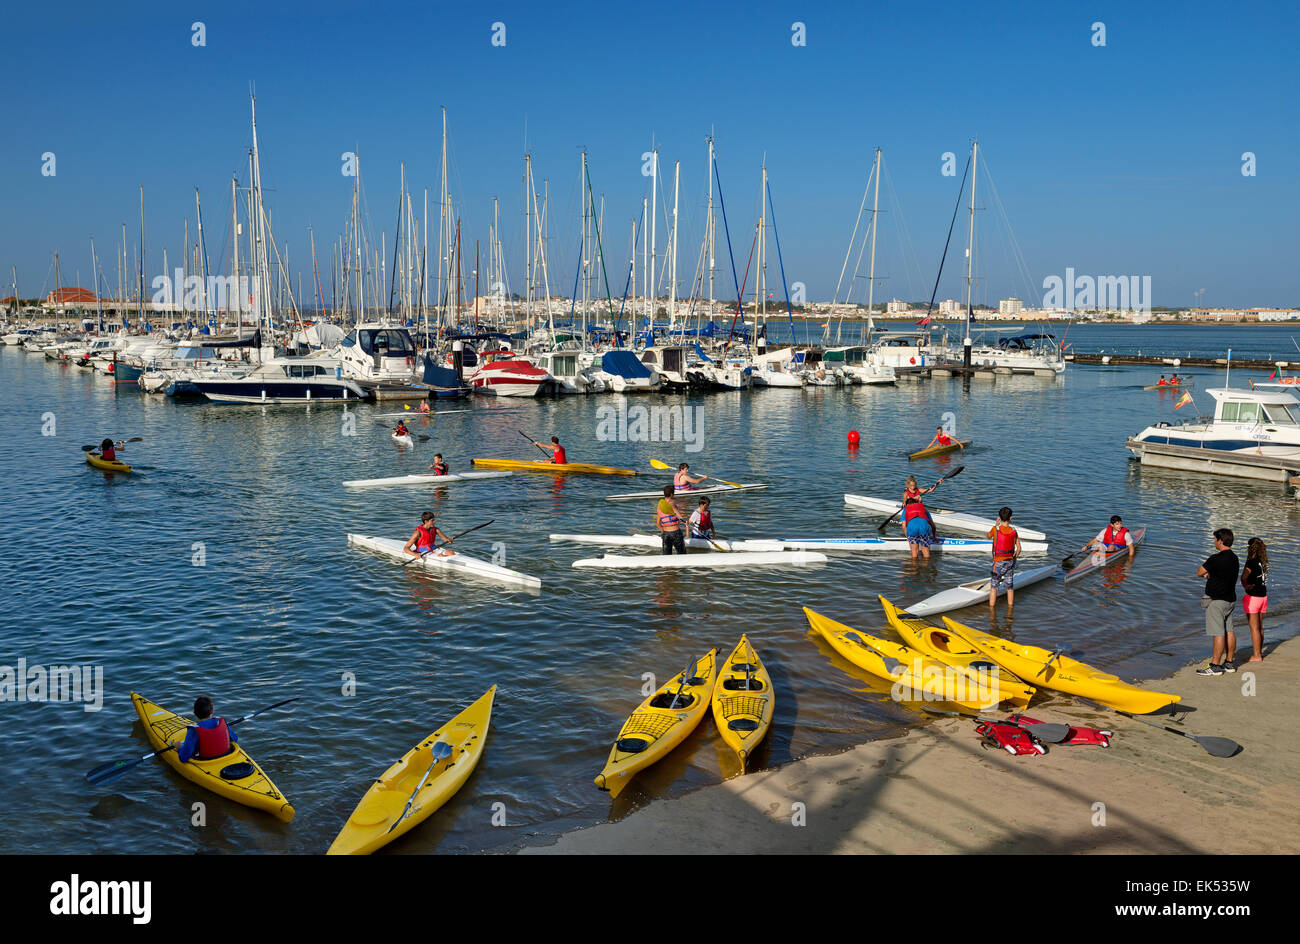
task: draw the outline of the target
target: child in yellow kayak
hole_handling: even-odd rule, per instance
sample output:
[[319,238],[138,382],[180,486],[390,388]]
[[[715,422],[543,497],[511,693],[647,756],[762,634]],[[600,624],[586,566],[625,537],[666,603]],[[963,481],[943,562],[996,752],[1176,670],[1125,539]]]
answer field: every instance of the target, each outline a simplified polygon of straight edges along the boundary
[[[404,552],[413,557],[419,557],[433,551],[439,536],[444,540],[444,545],[449,545],[454,541],[439,530],[435,524],[435,517],[433,513],[426,511],[421,515],[421,524],[417,526],[411,537],[403,548]],[[437,556],[451,556],[454,552],[444,546],[438,550]]]
[[188,727],[184,741],[177,749],[177,756],[182,763],[188,763],[190,759],[208,760],[222,757],[232,752],[233,746],[239,740],[223,718],[213,716],[214,704],[209,695],[198,696],[194,704],[194,714],[198,724]]

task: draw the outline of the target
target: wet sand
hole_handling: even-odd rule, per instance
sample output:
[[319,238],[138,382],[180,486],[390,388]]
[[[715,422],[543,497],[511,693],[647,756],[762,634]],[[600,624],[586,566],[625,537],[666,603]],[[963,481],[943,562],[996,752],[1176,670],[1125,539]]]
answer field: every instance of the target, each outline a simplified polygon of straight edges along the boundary
[[[970,721],[947,717],[892,739],[874,741],[835,755],[808,758],[651,804],[621,820],[565,834],[553,845],[523,849],[524,853],[608,854],[799,853],[1300,853],[1300,739],[1294,730],[1300,707],[1300,638],[1268,644],[1264,663],[1243,664],[1237,673],[1202,679],[1191,665],[1170,678],[1145,682],[1146,687],[1183,695],[1173,726],[1194,734],[1229,737],[1245,748],[1233,758],[1214,758],[1192,741],[1062,696],[1027,713],[1040,721],[1085,724],[1117,732],[1110,748],[1051,746],[1047,755],[1013,757],[1004,751],[982,749]],[[805,824],[796,825],[800,803]]]

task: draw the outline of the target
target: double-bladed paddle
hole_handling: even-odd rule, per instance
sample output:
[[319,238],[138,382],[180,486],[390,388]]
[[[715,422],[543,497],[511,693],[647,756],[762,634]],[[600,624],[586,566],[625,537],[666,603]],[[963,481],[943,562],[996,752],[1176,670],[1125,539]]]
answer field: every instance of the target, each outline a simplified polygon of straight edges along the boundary
[[[520,429],[516,431],[546,455],[547,450],[531,437]],[[549,454],[552,460],[554,459],[554,453]]]
[[[125,440],[116,441],[116,446],[120,448],[129,443],[143,442],[143,437],[136,436]],[[97,445],[86,445],[81,447],[81,451],[94,453],[100,447]]]
[[386,832],[392,832],[408,814],[415,798],[424,786],[434,768],[439,762],[452,756],[453,750],[451,745],[441,740],[434,744],[432,754],[432,762],[414,791],[408,799],[402,813],[389,828]]
[[[674,471],[672,466],[659,460],[651,458],[650,463],[654,469]],[[713,478],[714,481],[736,488],[741,488],[740,483],[732,482],[711,476],[705,475],[705,478]]]
[[1242,746],[1231,739],[1215,736],[1199,736],[1143,718],[1110,706],[1088,700],[1088,703],[1159,729],[1187,738],[1196,742],[1208,753],[1216,757],[1226,758],[1234,756],[1243,750]]
[[[85,775],[85,779],[93,785],[101,785],[116,779],[126,772],[144,761],[178,747],[177,742],[169,746],[128,761],[114,761],[98,766]],[[256,716],[297,700],[300,696],[295,696],[227,722],[227,726],[233,726]]]
[[447,545],[456,539],[464,535],[480,529],[494,523],[495,518],[489,521],[454,535],[445,542],[440,544],[436,544],[428,551],[422,553],[403,564],[404,567],[422,559],[436,550]]
[[[939,479],[931,489],[937,488],[943,481],[958,476],[964,469],[964,465],[960,465]],[[879,533],[884,533],[888,525],[902,513],[905,507],[903,506],[878,526]]]
[[694,673],[697,666],[697,660],[693,660],[685,669],[682,676],[682,682],[674,696],[669,706],[670,710],[676,708],[679,699],[689,681],[694,677]]

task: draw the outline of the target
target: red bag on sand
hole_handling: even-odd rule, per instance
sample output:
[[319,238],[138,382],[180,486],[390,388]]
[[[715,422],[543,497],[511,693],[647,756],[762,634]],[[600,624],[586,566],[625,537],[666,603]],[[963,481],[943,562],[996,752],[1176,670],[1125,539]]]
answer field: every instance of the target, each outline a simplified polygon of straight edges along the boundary
[[982,745],[986,748],[993,746],[1000,747],[1013,755],[1046,754],[1048,749],[1035,739],[1025,730],[1014,725],[997,722],[985,722],[977,725],[976,730],[982,737]]
[[[1113,731],[1088,727],[1080,727],[1070,726],[1067,738],[1059,743],[1067,745],[1098,745],[1109,748]],[[1038,720],[1019,715],[1013,715],[1008,720],[1019,724],[1032,725],[1044,723]]]

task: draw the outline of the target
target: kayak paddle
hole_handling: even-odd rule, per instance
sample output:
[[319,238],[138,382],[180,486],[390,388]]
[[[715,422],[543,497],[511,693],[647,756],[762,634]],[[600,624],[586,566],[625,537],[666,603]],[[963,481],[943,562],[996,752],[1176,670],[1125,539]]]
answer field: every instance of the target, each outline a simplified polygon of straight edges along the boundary
[[404,568],[412,563],[421,559],[439,548],[444,547],[456,539],[464,535],[480,529],[494,523],[494,519],[489,521],[452,536],[452,537],[442,544],[436,544],[428,551],[422,553],[403,564]]
[[1069,737],[1069,725],[1043,723],[1031,725],[1022,724],[1011,719],[1000,719],[978,715],[972,716],[962,712],[949,711],[924,707],[923,711],[932,714],[953,717],[965,717],[981,723],[1003,724],[1015,727],[1030,733],[1034,738],[1045,743],[1059,744]]
[[407,815],[415,798],[424,786],[434,768],[439,762],[452,756],[453,750],[450,744],[440,740],[434,744],[432,754],[433,760],[416,788],[408,799],[402,813],[394,822],[386,832],[392,832]]
[[[548,452],[534,440],[520,429],[517,429],[517,432],[544,453]],[[553,462],[554,454],[549,454]]]
[[[84,776],[87,782],[93,785],[101,785],[116,779],[130,769],[144,761],[178,747],[177,742],[168,746],[129,761],[114,761],[98,766]],[[227,726],[232,726],[271,710],[297,700],[300,696],[295,696],[227,722]]]
[[669,706],[669,710],[677,708],[678,700],[688,682],[692,679],[698,663],[694,660],[683,671],[682,682],[678,690],[674,695],[672,701]]
[[[939,486],[943,481],[958,476],[964,469],[964,465],[959,465],[940,479],[932,486],[931,491]],[[878,527],[878,531],[883,534],[889,524],[899,516],[904,511],[902,506],[897,511],[884,521]]]
[[[661,461],[653,458],[649,461],[653,468],[663,470],[674,471],[672,467]],[[711,477],[717,482],[736,488],[741,487],[739,483],[732,482],[715,477]],[[705,478],[711,478],[706,475]]]
[[1199,736],[1140,717],[1118,709],[1089,700],[1089,703],[1148,725],[1192,740],[1199,744],[1205,751],[1213,756],[1225,758],[1234,756],[1243,750],[1242,746],[1231,739],[1214,736]]

